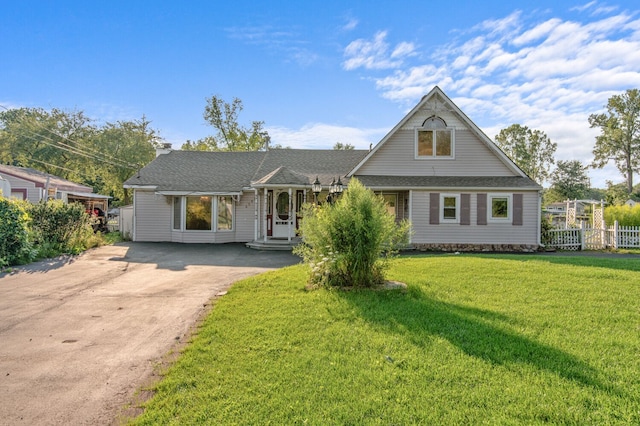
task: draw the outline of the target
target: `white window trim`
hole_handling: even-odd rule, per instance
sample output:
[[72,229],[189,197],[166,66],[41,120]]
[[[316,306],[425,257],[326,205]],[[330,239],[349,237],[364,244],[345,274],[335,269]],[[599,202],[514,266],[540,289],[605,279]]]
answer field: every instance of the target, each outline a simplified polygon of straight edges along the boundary
[[[222,233],[235,231],[236,219],[236,212],[235,210],[236,204],[233,197],[229,195],[219,195],[215,197],[214,208],[213,212],[215,219],[215,226],[214,231]],[[218,209],[219,197],[229,197],[231,202],[232,212],[231,211],[232,217],[232,225],[231,229],[218,229]]]
[[[441,129],[434,129],[422,127],[416,127],[414,130],[414,158],[418,160],[455,160],[455,127],[448,127]],[[419,132],[424,131],[434,131],[437,130],[449,130],[451,133],[451,156],[436,156],[435,151],[436,153],[435,146],[433,148],[433,155],[429,156],[419,155],[418,143],[419,139]]]
[[[185,214],[186,210],[185,203],[185,196],[173,196],[171,207],[171,214],[172,218],[171,231],[174,232],[183,232],[185,229]],[[179,220],[180,222],[176,228],[174,209],[175,209],[175,204],[174,206],[175,199],[179,199],[180,207],[179,205],[180,211],[180,216]]]
[[[498,223],[511,223],[512,219],[513,205],[512,194],[496,193],[488,193],[487,196],[487,222]],[[493,198],[506,198],[508,203],[507,208],[507,217],[503,218],[499,218],[493,217]]]
[[[440,195],[439,218],[440,224],[456,224],[460,223],[460,204],[461,200],[460,194],[442,193]],[[445,204],[444,201],[445,198],[456,198],[456,208],[455,206],[456,217],[455,219],[445,218],[444,215]]]
[[[235,231],[236,221],[236,205],[235,200],[232,195],[209,195],[212,199],[212,215],[211,220],[212,226],[212,230],[194,230],[186,228],[186,199],[190,196],[179,196],[181,200],[181,218],[180,229],[173,229],[174,223],[173,202],[171,206],[172,210],[171,212],[172,220],[172,232],[197,233],[226,233]],[[218,201],[220,196],[230,197],[230,200],[232,204],[232,229],[218,229]]]

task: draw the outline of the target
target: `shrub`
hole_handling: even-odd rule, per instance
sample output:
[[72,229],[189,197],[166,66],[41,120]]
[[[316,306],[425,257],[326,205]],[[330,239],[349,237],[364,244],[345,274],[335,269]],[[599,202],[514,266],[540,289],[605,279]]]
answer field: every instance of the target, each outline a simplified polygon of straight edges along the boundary
[[0,268],[12,265],[31,262],[35,255],[29,239],[29,217],[24,207],[24,203],[19,202],[0,197]]
[[86,214],[84,206],[78,203],[67,204],[60,200],[52,200],[31,205],[28,210],[32,220],[32,236],[34,243],[38,250],[38,257],[51,257],[63,253],[77,254],[90,246],[90,240],[94,238],[89,215]]
[[628,205],[610,206],[606,207],[604,213],[605,221],[608,225],[612,225],[616,220],[622,226],[640,226],[640,204],[637,204],[632,207]]
[[383,199],[364,187],[355,177],[350,181],[348,190],[344,194],[335,204],[308,205],[303,209],[303,219],[299,228],[304,242],[294,249],[294,253],[302,257],[310,268],[310,284],[317,285],[370,287],[383,283],[388,258],[397,252],[398,248],[407,244],[410,226],[406,220],[396,225],[394,217],[388,213]]

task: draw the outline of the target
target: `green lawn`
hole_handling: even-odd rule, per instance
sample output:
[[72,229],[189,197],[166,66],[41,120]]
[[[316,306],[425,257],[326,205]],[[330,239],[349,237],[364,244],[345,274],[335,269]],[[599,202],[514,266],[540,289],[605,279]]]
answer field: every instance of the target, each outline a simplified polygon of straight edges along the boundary
[[156,393],[134,424],[310,424],[314,425],[509,424],[640,424],[640,260],[509,255],[505,256],[460,255],[410,256],[394,260],[388,278],[408,283],[408,290],[378,291],[306,291],[303,266],[294,266],[239,282],[218,302],[189,347],[154,389]]

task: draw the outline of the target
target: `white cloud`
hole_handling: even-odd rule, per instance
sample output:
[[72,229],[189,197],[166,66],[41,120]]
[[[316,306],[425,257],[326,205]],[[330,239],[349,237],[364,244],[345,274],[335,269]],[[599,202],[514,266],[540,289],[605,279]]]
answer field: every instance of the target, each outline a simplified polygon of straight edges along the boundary
[[389,130],[388,128],[382,129],[364,129],[320,123],[309,123],[298,129],[291,129],[284,127],[275,126],[266,128],[271,138],[273,144],[279,144],[285,147],[301,149],[331,149],[337,142],[354,145],[356,149],[369,149],[370,145],[378,143]]
[[352,18],[348,20],[348,21],[342,28],[343,31],[350,31],[355,29],[359,23],[358,19]]
[[390,53],[390,46],[386,39],[387,35],[387,31],[380,31],[375,34],[372,40],[358,39],[351,42],[344,50],[344,55],[346,59],[343,63],[344,70],[353,70],[361,67],[367,69],[390,69],[397,68],[403,65],[403,59],[415,55],[415,44],[408,42],[400,42]]
[[[501,129],[516,122],[543,131],[558,145],[557,159],[578,159],[587,164],[592,161],[592,150],[597,132],[589,127],[588,116],[603,109],[609,97],[630,88],[640,87],[640,17],[623,12],[612,14],[613,9],[604,11],[595,1],[573,10],[580,12],[593,11],[588,19],[580,20],[551,17],[537,18],[534,11],[526,15],[521,11],[516,11],[502,19],[482,22],[458,38],[437,48],[427,64],[418,62],[420,55],[416,46],[411,45],[403,59],[412,62],[410,66],[399,65],[390,54],[385,32],[378,33],[373,41],[357,40],[350,45],[353,50],[346,56],[355,61],[344,64],[347,70],[356,68],[377,69],[393,68],[392,72],[372,78],[383,97],[407,106],[415,105],[423,95],[438,84],[492,138]],[[599,171],[593,175],[601,177],[594,184],[603,187],[605,172]],[[613,180],[623,180],[618,174]],[[376,67],[371,64],[390,65]]]

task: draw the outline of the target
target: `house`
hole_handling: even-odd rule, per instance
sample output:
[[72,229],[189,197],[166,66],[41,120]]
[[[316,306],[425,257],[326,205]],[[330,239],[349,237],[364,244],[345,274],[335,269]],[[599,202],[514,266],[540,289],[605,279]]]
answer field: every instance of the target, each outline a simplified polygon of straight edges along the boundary
[[57,176],[29,168],[14,166],[0,164],[0,177],[7,181],[10,191],[3,195],[8,198],[15,198],[29,201],[35,203],[49,199],[61,199],[65,202],[80,202],[92,208],[95,206],[102,208],[103,212],[107,210],[108,196],[93,193],[92,188],[87,186],[63,179]]
[[541,187],[516,166],[439,88],[435,86],[372,150],[306,150],[284,149],[254,152],[196,152],[167,150],[125,182],[125,187],[134,189],[134,211],[133,240],[138,241],[169,241],[189,243],[245,242],[257,247],[272,242],[294,242],[301,204],[317,201],[311,186],[317,178],[324,188],[317,198],[321,202],[326,201],[330,182],[339,180],[347,186],[350,179],[355,178],[385,198],[390,212],[399,220],[411,220],[413,230],[411,242],[417,249],[534,251],[540,244]]

